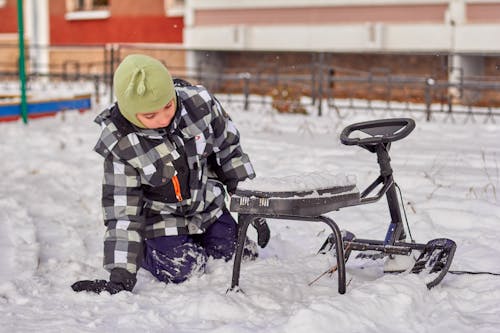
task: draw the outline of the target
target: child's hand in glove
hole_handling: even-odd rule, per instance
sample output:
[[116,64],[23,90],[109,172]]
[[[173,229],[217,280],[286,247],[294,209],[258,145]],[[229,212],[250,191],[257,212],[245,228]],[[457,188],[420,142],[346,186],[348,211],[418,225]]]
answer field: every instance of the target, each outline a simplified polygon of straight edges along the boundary
[[99,294],[103,291],[107,291],[111,294],[115,294],[119,292],[124,290],[124,286],[122,284],[104,280],[82,280],[74,283],[71,287],[75,292],[79,292],[83,291],[92,292]]
[[104,280],[83,280],[75,282],[71,287],[75,292],[79,292],[84,291],[97,293],[98,294],[104,291],[114,294],[124,290],[131,291],[135,285],[136,279],[135,275],[122,268],[116,268],[111,271],[110,281]]
[[268,243],[270,239],[270,230],[265,219],[263,218],[255,218],[252,223],[253,227],[257,230],[257,241],[258,245],[262,248],[265,248]]

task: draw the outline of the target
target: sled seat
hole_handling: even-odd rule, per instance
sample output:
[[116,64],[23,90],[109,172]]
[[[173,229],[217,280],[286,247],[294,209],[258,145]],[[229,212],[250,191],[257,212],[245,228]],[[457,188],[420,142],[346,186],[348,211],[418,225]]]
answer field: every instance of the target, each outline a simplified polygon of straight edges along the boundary
[[[360,200],[360,193],[355,183],[343,182],[345,184],[329,186],[323,186],[319,185],[315,188],[299,189],[293,187],[293,182],[290,183],[292,188],[287,189],[280,185],[277,190],[259,190],[257,185],[246,188],[244,183],[236,190],[230,201],[230,211],[236,212],[240,214],[263,215],[271,217],[284,215],[289,216],[300,216],[307,217],[318,216],[348,206],[359,204]],[[272,187],[272,179],[268,182],[264,179],[260,179],[260,183],[267,184],[264,188]]]

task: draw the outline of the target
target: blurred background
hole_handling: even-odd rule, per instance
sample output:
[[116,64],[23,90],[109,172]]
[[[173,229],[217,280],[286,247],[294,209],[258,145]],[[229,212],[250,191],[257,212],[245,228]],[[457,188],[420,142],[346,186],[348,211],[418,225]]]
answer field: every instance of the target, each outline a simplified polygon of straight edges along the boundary
[[[205,85],[223,100],[241,100],[246,110],[251,102],[283,112],[322,114],[326,108],[338,112],[380,110],[391,110],[419,112],[430,121],[433,113],[477,115],[493,122],[500,106],[500,1],[484,0],[174,0],[23,0],[23,6],[26,76],[28,99],[49,92],[59,85],[76,92],[89,92],[94,102],[112,102],[112,73],[121,60],[129,53],[144,53],[156,57],[165,63],[174,76]],[[0,0],[0,102],[18,98],[20,52],[18,41],[18,5],[21,0]]]

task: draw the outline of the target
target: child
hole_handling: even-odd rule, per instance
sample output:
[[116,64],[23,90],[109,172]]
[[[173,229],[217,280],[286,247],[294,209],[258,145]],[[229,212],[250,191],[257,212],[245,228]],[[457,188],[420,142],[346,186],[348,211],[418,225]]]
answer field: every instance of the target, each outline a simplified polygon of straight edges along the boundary
[[[238,131],[218,101],[203,87],[190,85],[184,81],[175,85],[167,69],[160,61],[144,55],[134,54],[126,57],[116,70],[114,77],[114,91],[118,102],[98,115],[96,122],[102,126],[102,133],[94,150],[104,157],[104,174],[102,196],[104,222],[107,228],[104,241],[104,268],[110,272],[110,280],[89,280],[79,281],[72,285],[73,290],[99,293],[105,290],[113,294],[123,290],[132,291],[136,282],[136,271],[141,267],[149,271],[160,281],[178,283],[204,271],[206,261],[208,256],[229,260],[234,253],[237,234],[237,225],[224,205],[225,187],[229,193],[235,191],[238,181],[256,177],[249,159],[240,146]],[[259,245],[264,246],[269,238],[269,230],[263,220],[258,223]]]

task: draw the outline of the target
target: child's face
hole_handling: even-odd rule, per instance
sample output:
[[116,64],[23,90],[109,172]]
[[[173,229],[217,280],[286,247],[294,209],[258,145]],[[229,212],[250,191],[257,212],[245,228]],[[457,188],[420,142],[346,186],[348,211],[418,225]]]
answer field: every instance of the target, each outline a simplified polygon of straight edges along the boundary
[[154,129],[163,128],[169,125],[175,114],[176,108],[174,101],[174,98],[163,107],[163,108],[158,110],[146,113],[137,113],[136,116],[139,121],[148,129]]

